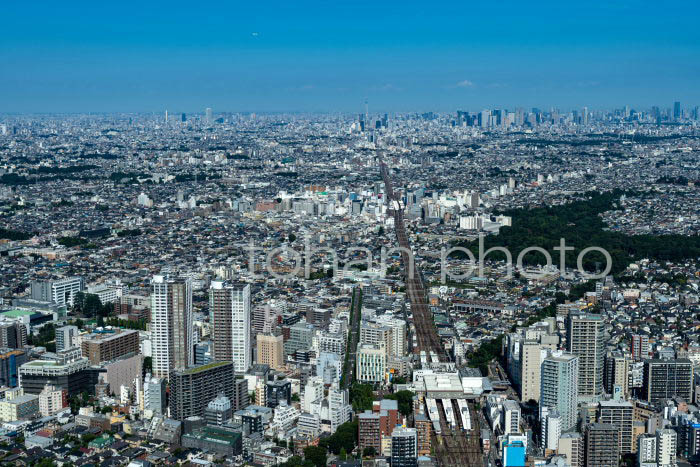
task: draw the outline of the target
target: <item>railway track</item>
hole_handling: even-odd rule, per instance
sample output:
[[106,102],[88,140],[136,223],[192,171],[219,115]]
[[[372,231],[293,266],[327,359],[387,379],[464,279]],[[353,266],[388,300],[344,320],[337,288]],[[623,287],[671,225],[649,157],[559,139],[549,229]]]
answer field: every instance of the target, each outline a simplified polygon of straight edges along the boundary
[[[439,361],[448,361],[448,357],[438,335],[427,301],[427,297],[421,273],[417,266],[411,253],[412,250],[407,236],[404,221],[403,210],[398,204],[397,209],[391,209],[393,215],[398,244],[401,249],[401,256],[407,292],[411,305],[411,310],[418,345],[411,350],[418,355],[422,350],[428,353],[433,352],[438,355]],[[380,167],[387,195],[389,201],[399,203],[398,197],[394,190],[386,164],[382,163]]]
[[[380,168],[390,206],[395,200],[397,209],[391,209],[398,243],[401,250],[401,256],[407,294],[411,304],[411,312],[416,335],[417,344],[412,350],[416,355],[424,351],[428,354],[435,353],[441,362],[451,361],[440,340],[427,300],[427,296],[422,276],[411,254],[412,250],[406,233],[403,212],[389,176],[386,164],[382,162]],[[455,423],[454,428],[448,423],[442,400],[436,400],[440,421],[441,434],[433,432],[432,446],[434,446],[438,466],[448,466],[483,467],[483,455],[480,443],[479,417],[473,403],[468,404],[471,430],[464,430],[461,419],[462,415],[456,400],[450,401]]]

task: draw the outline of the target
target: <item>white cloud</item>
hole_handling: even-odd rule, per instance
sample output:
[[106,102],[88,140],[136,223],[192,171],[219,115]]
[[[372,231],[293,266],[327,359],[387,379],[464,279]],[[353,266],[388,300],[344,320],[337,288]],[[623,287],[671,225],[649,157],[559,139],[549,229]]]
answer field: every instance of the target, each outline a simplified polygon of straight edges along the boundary
[[473,87],[474,85],[474,83],[472,81],[468,80],[464,80],[459,82],[455,85],[458,87]]

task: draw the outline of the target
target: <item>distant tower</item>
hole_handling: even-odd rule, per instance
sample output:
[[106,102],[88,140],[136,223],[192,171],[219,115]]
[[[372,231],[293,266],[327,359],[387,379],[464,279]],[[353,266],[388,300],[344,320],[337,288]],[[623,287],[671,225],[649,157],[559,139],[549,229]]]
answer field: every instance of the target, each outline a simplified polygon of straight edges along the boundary
[[165,114],[165,122],[167,123],[169,119],[168,112],[166,109]]
[[210,108],[206,108],[205,113],[206,124],[207,123],[209,124],[212,123],[212,109]]
[[181,120],[182,122],[186,122],[187,120],[186,115],[187,114],[183,113],[181,115]]
[[365,124],[367,125],[369,124],[368,111],[368,101],[366,97],[365,102]]
[[674,120],[680,120],[681,118],[681,104],[679,101],[675,101],[677,102],[674,102],[674,107],[673,114]]

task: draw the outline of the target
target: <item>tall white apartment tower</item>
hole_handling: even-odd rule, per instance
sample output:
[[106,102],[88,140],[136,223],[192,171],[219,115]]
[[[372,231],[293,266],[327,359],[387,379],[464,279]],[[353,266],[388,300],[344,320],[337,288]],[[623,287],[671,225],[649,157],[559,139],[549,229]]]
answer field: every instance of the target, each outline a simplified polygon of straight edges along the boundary
[[192,284],[190,278],[173,278],[157,275],[152,279],[151,312],[152,351],[153,363],[153,375],[157,377],[168,378],[171,370],[176,369],[184,369],[194,364],[194,338],[192,304]]
[[561,419],[561,431],[566,431],[576,426],[577,421],[579,360],[577,356],[559,351],[551,351],[547,357],[542,361],[541,373],[540,410],[541,415],[544,408],[556,409]]
[[234,363],[234,368],[237,373],[245,373],[252,363],[251,314],[250,285],[243,283],[231,283],[220,281],[212,281],[210,289],[210,321],[212,325],[213,356],[215,361],[230,361]]

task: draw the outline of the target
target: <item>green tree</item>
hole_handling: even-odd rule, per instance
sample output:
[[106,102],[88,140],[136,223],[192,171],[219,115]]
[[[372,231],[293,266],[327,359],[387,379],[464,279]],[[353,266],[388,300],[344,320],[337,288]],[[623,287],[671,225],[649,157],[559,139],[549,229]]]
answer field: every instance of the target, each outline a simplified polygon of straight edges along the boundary
[[413,392],[407,390],[403,390],[394,393],[385,395],[384,398],[387,399],[396,400],[398,405],[399,412],[407,418],[413,411],[413,399],[415,395]]
[[345,423],[339,426],[334,434],[329,437],[325,438],[320,441],[320,445],[324,447],[329,451],[336,455],[340,454],[341,450],[345,449],[346,452],[352,452],[358,444],[358,422],[357,419]]
[[373,389],[372,385],[366,384],[354,383],[350,388],[350,399],[352,402],[353,408],[356,413],[367,410],[371,410],[374,399]]
[[370,446],[370,447],[365,448],[363,451],[363,457],[375,457],[377,454],[375,448]]
[[327,462],[327,454],[326,449],[320,446],[309,446],[304,449],[304,456],[307,461],[311,461],[317,467],[325,467]]

